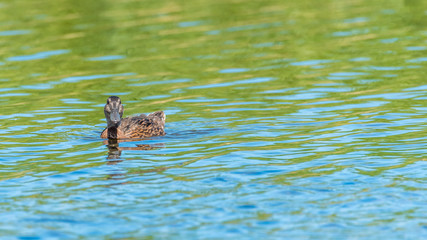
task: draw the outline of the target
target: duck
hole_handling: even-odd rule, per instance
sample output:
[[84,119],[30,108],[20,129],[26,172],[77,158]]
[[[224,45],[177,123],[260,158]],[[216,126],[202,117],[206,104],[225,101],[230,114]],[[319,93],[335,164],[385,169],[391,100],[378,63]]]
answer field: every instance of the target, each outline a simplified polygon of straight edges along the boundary
[[146,138],[154,136],[161,136],[165,135],[165,124],[166,116],[163,111],[157,111],[147,115],[143,114],[122,118],[124,112],[124,108],[119,97],[115,96],[110,96],[107,100],[104,110],[105,117],[107,122],[107,127],[101,132],[101,138],[116,139],[123,139]]

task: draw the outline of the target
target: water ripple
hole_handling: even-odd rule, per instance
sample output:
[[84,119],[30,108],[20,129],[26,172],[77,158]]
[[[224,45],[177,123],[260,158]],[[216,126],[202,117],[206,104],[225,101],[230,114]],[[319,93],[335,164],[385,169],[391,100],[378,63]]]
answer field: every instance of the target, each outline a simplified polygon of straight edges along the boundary
[[60,49],[62,50],[54,50],[41,52],[31,55],[16,56],[7,58],[8,61],[26,61],[33,60],[44,59],[49,57],[52,56],[65,54],[71,52],[68,50]]

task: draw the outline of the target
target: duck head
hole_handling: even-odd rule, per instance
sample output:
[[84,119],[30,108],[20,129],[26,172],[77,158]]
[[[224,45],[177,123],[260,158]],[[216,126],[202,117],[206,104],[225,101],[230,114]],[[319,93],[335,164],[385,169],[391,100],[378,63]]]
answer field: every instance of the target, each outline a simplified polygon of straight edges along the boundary
[[107,127],[109,128],[113,127],[117,128],[120,124],[123,115],[124,109],[120,98],[116,96],[110,96],[107,100],[107,102],[104,108],[104,112],[107,122]]

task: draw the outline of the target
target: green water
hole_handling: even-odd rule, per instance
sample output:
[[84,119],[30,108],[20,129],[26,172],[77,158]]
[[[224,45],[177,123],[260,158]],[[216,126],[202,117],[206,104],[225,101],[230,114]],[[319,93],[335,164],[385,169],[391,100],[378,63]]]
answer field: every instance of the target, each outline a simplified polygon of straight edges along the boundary
[[[423,239],[427,232],[426,136],[427,104],[427,2],[419,0],[392,1],[340,0],[320,1],[181,1],[33,1],[24,0],[0,2],[0,171],[0,238],[7,239],[275,239]],[[103,110],[107,96],[120,95],[125,106],[125,116],[162,110],[167,114],[166,136],[108,145],[98,136],[106,125]]]

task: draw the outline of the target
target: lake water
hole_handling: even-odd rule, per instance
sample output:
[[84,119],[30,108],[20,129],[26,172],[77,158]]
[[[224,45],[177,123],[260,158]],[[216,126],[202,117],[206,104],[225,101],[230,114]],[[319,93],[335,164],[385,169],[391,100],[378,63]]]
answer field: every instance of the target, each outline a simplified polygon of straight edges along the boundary
[[[427,2],[420,0],[239,1],[213,1],[55,0],[3,1],[0,5],[0,171],[0,238],[6,239],[351,239],[425,239],[427,231]],[[105,126],[103,107],[109,95],[121,96],[127,115],[163,110],[167,113],[166,136],[109,145],[98,137]]]

